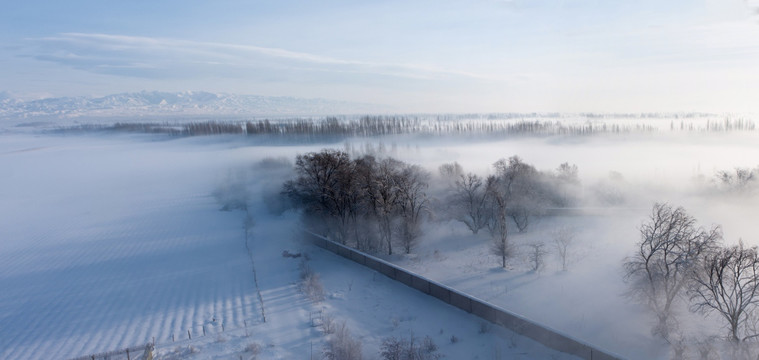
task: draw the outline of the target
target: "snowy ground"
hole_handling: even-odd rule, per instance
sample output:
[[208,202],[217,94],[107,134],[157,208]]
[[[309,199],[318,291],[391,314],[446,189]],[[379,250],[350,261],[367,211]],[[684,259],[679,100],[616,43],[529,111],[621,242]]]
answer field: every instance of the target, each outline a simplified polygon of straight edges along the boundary
[[[448,358],[567,358],[561,354],[504,330],[494,329],[481,334],[481,320],[334,255],[301,243],[293,233],[296,217],[292,214],[277,216],[267,214],[258,194],[254,194],[252,214],[256,224],[248,231],[267,322],[263,322],[246,245],[242,211],[223,211],[211,194],[230,171],[266,156],[293,156],[296,151],[309,151],[310,147],[246,147],[222,138],[169,140],[147,136],[129,137],[61,136],[6,134],[0,140],[0,230],[0,289],[0,359],[69,358],[156,341],[159,358],[234,358],[253,354],[243,350],[252,343],[261,344],[261,358],[303,358],[320,353],[325,339],[312,318],[325,314],[346,322],[354,336],[362,341],[366,358],[376,358],[382,338],[389,336],[430,336]],[[309,254],[311,268],[321,276],[328,297],[321,303],[312,303],[297,290],[299,259],[281,257],[284,250]],[[262,172],[256,181],[272,180]]]
[[[393,255],[390,260],[402,266],[533,320],[564,332],[604,349],[631,359],[665,359],[668,351],[652,339],[649,333],[650,325],[645,310],[627,301],[624,296],[625,285],[621,280],[621,260],[625,255],[616,242],[632,243],[636,240],[634,222],[629,220],[634,214],[604,217],[594,216],[582,220],[588,229],[577,233],[576,242],[571,248],[573,261],[566,272],[562,271],[559,260],[552,254],[545,255],[545,267],[537,272],[532,271],[527,244],[543,241],[547,251],[552,252],[551,230],[578,223],[576,217],[544,218],[535,228],[522,234],[515,233],[510,237],[518,252],[510,261],[507,269],[501,268],[500,259],[490,253],[490,238],[486,229],[476,236],[457,223],[451,222],[430,230],[413,255]],[[619,235],[613,236],[603,232],[615,229]],[[626,235],[619,229],[629,228]]]
[[[489,325],[486,332],[482,332],[484,322],[478,318],[389,279],[374,271],[301,241],[292,227],[295,218],[290,214],[283,217],[268,215],[261,211],[255,211],[259,216],[251,232],[251,242],[266,314],[267,322],[245,329],[209,336],[193,342],[159,344],[156,351],[157,359],[207,359],[250,358],[253,354],[245,349],[255,342],[261,350],[258,359],[320,359],[326,338],[319,326],[322,316],[332,317],[336,322],[345,321],[353,336],[361,341],[365,359],[378,359],[382,339],[391,336],[407,338],[412,335],[419,341],[428,335],[438,346],[438,352],[451,359],[573,359],[573,357],[554,351],[505,329]],[[320,276],[326,295],[324,301],[316,302],[309,300],[298,290],[299,264],[307,255],[310,268]],[[293,254],[301,254],[300,258],[282,257],[283,250]]]
[[208,158],[212,153],[198,153],[189,148],[172,148],[160,143],[119,139],[27,137],[18,138],[6,136],[0,142],[1,187],[0,227],[3,231],[0,256],[0,358],[8,359],[63,358],[114,349],[153,341],[164,341],[189,329],[194,332],[215,317],[227,323],[242,326],[244,320],[257,321],[257,306],[250,275],[250,262],[240,248],[244,243],[244,233],[238,217],[221,212],[209,192],[215,176],[209,176]]
[[[608,351],[630,359],[667,359],[671,357],[671,348],[660,339],[651,335],[651,329],[656,320],[649,310],[628,298],[628,286],[623,280],[622,262],[634,252],[634,244],[639,238],[638,226],[645,221],[649,209],[626,209],[611,211],[605,215],[597,214],[578,216],[551,216],[538,219],[525,233],[512,232],[510,240],[517,251],[504,270],[501,266],[501,259],[490,252],[491,240],[486,228],[475,236],[461,223],[454,221],[427,227],[426,234],[413,254],[386,256],[384,258],[408,269],[573,336]],[[675,309],[686,341],[694,342],[725,335],[723,323],[717,316],[706,317],[689,312],[684,302]],[[567,271],[562,271],[561,261],[554,246],[555,232],[560,229],[574,229],[575,239],[569,249],[569,265]],[[539,271],[533,271],[530,244],[544,243],[544,262]],[[733,214],[739,206],[723,208]],[[726,238],[727,243],[735,243],[736,239]]]
[[[333,255],[297,242],[295,215],[271,216],[262,204],[260,190],[279,187],[281,175],[251,165],[264,158],[294,159],[294,155],[327,147],[345,149],[344,143],[265,146],[236,137],[174,139],[146,136],[55,136],[10,131],[0,135],[0,338],[0,359],[26,359],[67,358],[156,341],[162,358],[226,358],[252,355],[242,350],[254,342],[262,346],[261,358],[305,358],[307,354],[320,353],[325,337],[313,323],[314,314],[328,314],[347,323],[353,334],[363,342],[365,357],[374,359],[383,336],[431,336],[448,358],[552,358],[560,355],[503,330],[480,334],[480,320]],[[684,205],[704,224],[723,224],[727,243],[735,243],[740,236],[749,244],[757,244],[752,215],[757,204],[714,202],[692,194],[691,177],[737,166],[755,166],[755,138],[747,136],[682,139],[527,139],[477,143],[455,140],[441,144],[433,140],[408,137],[356,140],[346,148],[358,151],[385,146],[389,155],[435,170],[441,163],[457,160],[468,170],[486,173],[493,160],[518,154],[541,169],[550,169],[563,162],[577,163],[586,191],[613,169],[625,175],[625,186],[634,196],[628,210],[603,216],[546,217],[523,234],[512,233],[515,244],[545,241],[550,250],[551,230],[566,226],[578,228],[575,262],[567,273],[558,271],[556,260],[549,254],[545,270],[531,273],[521,255],[504,271],[488,251],[489,239],[486,231],[475,237],[456,222],[431,223],[414,254],[390,259],[410,269],[616,353],[635,358],[669,358],[668,349],[651,337],[649,312],[625,300],[620,264],[638,238],[637,229],[655,199]],[[240,173],[252,185],[251,212],[255,223],[248,236],[268,322],[264,324],[245,241],[242,211],[222,212],[211,192]],[[299,259],[281,257],[283,250],[311,255],[310,267],[321,276],[328,297],[320,304],[306,300],[297,288]],[[691,328],[710,334],[722,332],[714,317]]]

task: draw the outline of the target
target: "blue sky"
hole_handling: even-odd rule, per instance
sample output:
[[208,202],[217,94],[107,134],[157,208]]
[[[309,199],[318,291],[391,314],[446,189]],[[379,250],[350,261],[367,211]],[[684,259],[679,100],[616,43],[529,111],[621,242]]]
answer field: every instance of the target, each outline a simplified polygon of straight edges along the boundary
[[754,0],[694,0],[640,1],[564,0],[381,1],[134,1],[112,2],[71,0],[11,2],[4,5],[0,17],[0,89],[21,97],[94,95],[143,90],[177,91],[190,90],[322,98],[386,104],[399,111],[450,112],[530,111],[678,111],[759,112],[759,18]]

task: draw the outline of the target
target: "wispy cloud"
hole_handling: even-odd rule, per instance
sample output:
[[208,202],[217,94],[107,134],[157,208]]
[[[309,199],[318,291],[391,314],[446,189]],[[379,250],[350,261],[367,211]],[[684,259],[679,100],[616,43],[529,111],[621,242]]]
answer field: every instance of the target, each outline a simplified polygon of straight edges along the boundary
[[[337,72],[431,80],[453,78],[487,79],[487,76],[470,72],[449,69],[432,65],[374,62],[339,58],[278,48],[218,42],[206,42],[175,39],[92,33],[64,33],[54,36],[28,39],[37,45],[31,56],[39,60],[53,62],[83,70],[98,72],[106,71],[122,75],[139,76],[139,72],[120,73],[118,69],[150,69],[144,76],[156,76],[155,72],[161,69],[167,70],[167,76],[173,73],[180,77],[181,70],[194,71],[198,67],[208,67],[217,68],[223,65],[238,68],[252,68],[295,69],[301,71]],[[214,69],[201,69],[206,73]]]

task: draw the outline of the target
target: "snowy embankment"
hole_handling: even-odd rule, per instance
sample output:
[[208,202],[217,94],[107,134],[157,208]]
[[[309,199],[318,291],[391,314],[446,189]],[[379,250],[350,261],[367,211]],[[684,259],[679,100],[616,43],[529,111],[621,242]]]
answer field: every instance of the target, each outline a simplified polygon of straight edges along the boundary
[[[263,322],[246,245],[241,211],[222,212],[210,193],[228,169],[255,162],[268,155],[293,155],[295,149],[244,147],[218,139],[187,139],[152,142],[150,137],[60,137],[5,134],[0,142],[0,198],[4,199],[0,210],[0,289],[0,359],[23,359],[69,358],[155,341],[160,358],[226,358],[252,355],[244,349],[254,343],[261,345],[260,358],[305,358],[320,354],[326,336],[314,325],[314,317],[328,314],[338,321],[345,320],[353,335],[362,342],[365,356],[376,356],[383,337],[430,336],[448,358],[565,358],[560,354],[502,329],[483,329],[481,320],[345,260],[302,243],[293,237],[295,215],[268,216],[257,197],[251,210],[255,223],[248,233],[267,319]],[[320,275],[327,295],[323,302],[313,303],[298,292],[299,259],[282,256],[283,250],[310,255],[309,266]],[[268,176],[259,174],[259,182]]]

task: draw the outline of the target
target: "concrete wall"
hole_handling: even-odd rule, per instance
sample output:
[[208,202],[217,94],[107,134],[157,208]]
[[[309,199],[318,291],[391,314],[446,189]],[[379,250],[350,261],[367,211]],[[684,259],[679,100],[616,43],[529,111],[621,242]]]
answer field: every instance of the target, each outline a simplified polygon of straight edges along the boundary
[[473,314],[488,321],[505,327],[519,334],[527,337],[555,350],[574,355],[586,360],[621,360],[619,356],[603,351],[583,342],[572,338],[557,331],[536,323],[484,301],[458,291],[375,257],[334,242],[315,234],[307,233],[315,245],[370,268],[390,278],[438,299],[446,303]]

